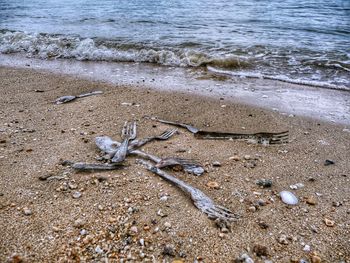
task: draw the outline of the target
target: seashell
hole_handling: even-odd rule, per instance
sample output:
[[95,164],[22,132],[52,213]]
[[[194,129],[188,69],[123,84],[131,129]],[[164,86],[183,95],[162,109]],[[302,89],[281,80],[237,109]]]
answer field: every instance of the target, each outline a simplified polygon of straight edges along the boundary
[[279,194],[281,198],[283,203],[290,205],[294,205],[298,204],[298,198],[292,193],[288,191],[281,191]]

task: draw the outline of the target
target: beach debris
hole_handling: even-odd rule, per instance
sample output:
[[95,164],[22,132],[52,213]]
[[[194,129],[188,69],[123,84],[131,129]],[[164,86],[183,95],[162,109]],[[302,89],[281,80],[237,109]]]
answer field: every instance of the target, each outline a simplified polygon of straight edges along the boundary
[[121,144],[117,149],[112,159],[111,158],[112,163],[119,163],[125,160],[127,154],[129,142],[130,140],[134,140],[135,139],[137,134],[136,127],[136,122],[133,122],[129,124],[126,121],[123,127],[121,137],[123,140]]
[[323,218],[325,219],[323,220],[326,226],[330,227],[334,227],[335,223],[336,222],[332,220],[327,218]]
[[292,193],[288,191],[281,191],[279,194],[281,198],[282,202],[284,202],[286,204],[290,205],[294,205],[298,204],[298,198]]
[[253,249],[253,253],[257,254],[256,255],[256,256],[261,257],[267,257],[268,255],[268,248],[265,246],[259,244],[255,244],[257,245],[254,245]]
[[254,261],[250,256],[246,254],[242,254],[241,256],[236,258],[234,261],[236,263],[254,263]]
[[75,96],[69,95],[60,97],[55,100],[55,104],[61,104],[65,103],[70,102],[78,98],[81,98],[94,95],[102,94],[104,92],[100,91],[94,91],[92,92],[86,93]]
[[295,190],[296,190],[300,189],[304,187],[304,184],[301,183],[297,183],[293,185],[290,185],[290,189]]
[[316,201],[315,197],[311,196],[309,198],[308,196],[305,200],[307,204],[312,205],[316,205],[317,203],[317,199]]
[[256,181],[256,184],[263,187],[264,188],[268,188],[272,186],[272,180],[270,179],[260,179]]
[[73,168],[80,171],[86,171],[105,170],[114,170],[124,168],[124,166],[120,163],[110,163],[112,164],[106,163],[100,163],[92,164],[80,162],[78,162],[72,164],[72,168]]
[[[187,172],[198,176],[204,174],[204,168],[199,164],[194,161],[189,161],[188,159],[174,158],[160,158],[156,156],[149,154],[139,150],[135,150],[133,142],[131,142],[128,148],[128,153],[133,154],[138,156],[152,161],[161,166],[161,167],[170,166],[175,163],[183,168],[183,170]],[[107,154],[105,157],[106,159],[110,159],[115,153],[117,149],[120,145],[120,143],[116,141],[113,141],[110,137],[106,136],[100,136],[95,138],[95,142],[98,148],[102,151]]]
[[193,133],[195,138],[199,139],[232,140],[234,139],[247,141],[265,145],[274,144],[279,144],[288,143],[288,138],[289,132],[285,131],[273,133],[269,132],[249,133],[239,133],[223,132],[209,131],[201,130],[191,125],[182,123],[165,120],[154,117],[147,117],[147,118],[163,123],[173,125],[180,127],[185,128],[192,133]]
[[213,189],[219,189],[220,188],[218,183],[214,181],[211,181],[207,182],[206,186]]
[[335,164],[335,162],[331,160],[327,159],[326,159],[324,163],[325,166],[327,166]]
[[149,142],[150,142],[154,140],[166,140],[168,139],[178,132],[178,130],[176,129],[170,129],[172,130],[167,130],[162,133],[162,134],[155,136],[149,137],[139,140],[135,140],[130,144],[132,147],[133,148],[138,148],[144,145]]
[[150,163],[150,162],[144,160],[138,159],[137,163],[142,165],[152,172],[158,175],[164,179],[170,182],[176,186],[189,195],[193,202],[196,207],[201,211],[206,214],[209,218],[214,220],[216,219],[220,219],[227,223],[228,225],[238,217],[228,209],[224,207],[217,205],[207,196],[203,192],[180,180],[163,171]]

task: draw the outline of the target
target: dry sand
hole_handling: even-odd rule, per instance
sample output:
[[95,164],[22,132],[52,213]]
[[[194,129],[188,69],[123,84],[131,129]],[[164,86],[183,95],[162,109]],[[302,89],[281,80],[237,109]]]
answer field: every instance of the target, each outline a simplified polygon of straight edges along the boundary
[[[203,98],[174,92],[170,93],[91,82],[70,77],[20,69],[0,68],[0,230],[0,261],[25,262],[118,262],[122,259],[138,262],[146,261],[163,262],[236,262],[242,254],[246,254],[257,262],[298,262],[302,259],[313,262],[350,262],[350,132],[343,127],[304,118],[283,116],[275,112],[229,103],[224,100]],[[64,160],[94,162],[99,153],[94,144],[94,138],[99,135],[108,135],[120,141],[120,131],[124,121],[134,119],[138,121],[138,134],[140,138],[161,133],[170,126],[144,119],[145,114],[192,124],[201,128],[236,131],[278,131],[288,129],[290,133],[290,144],[265,146],[236,141],[212,141],[198,140],[184,129],[168,141],[148,143],[142,150],[161,157],[176,156],[196,159],[205,165],[207,171],[201,178],[171,170],[172,174],[200,189],[218,203],[241,215],[240,220],[232,225],[232,232],[222,233],[208,217],[196,209],[188,198],[181,191],[135,163],[135,157],[128,157],[127,162],[129,166],[122,170],[102,172],[77,173],[59,164]],[[287,206],[281,202],[278,193],[297,183],[305,185],[300,189],[292,191],[301,199],[297,206]],[[52,103],[58,96],[75,95],[92,90],[102,90],[105,94],[81,99],[57,106]],[[263,189],[256,185],[256,179],[272,179],[272,187]],[[207,187],[208,181],[217,183],[218,189]],[[43,181],[38,177],[52,175],[51,179]],[[334,161],[333,165],[324,165],[326,159]],[[213,166],[213,162],[219,162],[221,166]],[[82,195],[74,199],[77,191]]]

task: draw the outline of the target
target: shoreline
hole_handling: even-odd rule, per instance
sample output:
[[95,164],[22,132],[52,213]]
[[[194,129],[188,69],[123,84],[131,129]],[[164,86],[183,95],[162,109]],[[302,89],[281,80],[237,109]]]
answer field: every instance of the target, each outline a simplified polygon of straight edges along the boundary
[[[350,228],[347,219],[350,213],[350,144],[350,133],[342,123],[337,124],[299,116],[289,117],[278,112],[245,105],[238,99],[227,96],[199,96],[189,90],[168,91],[85,80],[80,77],[49,73],[31,69],[0,67],[1,87],[0,134],[0,227],[3,231],[0,240],[0,261],[21,259],[27,262],[86,261],[130,259],[136,261],[192,262],[196,260],[207,262],[230,262],[245,254],[257,261],[270,260],[274,262],[297,262],[302,259],[326,262],[350,262],[349,245]],[[99,154],[94,144],[95,136],[108,135],[120,141],[120,131],[124,121],[133,119],[138,121],[138,138],[154,135],[173,127],[144,119],[145,115],[192,124],[199,128],[245,132],[289,130],[289,144],[264,146],[235,141],[198,140],[181,128],[179,133],[168,141],[150,143],[143,147],[144,151],[163,157],[174,156],[195,159],[205,166],[207,172],[201,178],[177,171],[167,170],[178,178],[198,188],[218,203],[241,215],[240,220],[232,225],[232,232],[220,231],[213,222],[195,208],[191,202],[181,191],[135,164],[135,157],[128,157],[126,169],[106,172],[77,173],[61,165],[62,160],[95,162]],[[81,94],[94,90],[102,90],[104,94],[83,98],[63,105],[53,105],[53,101],[60,96]],[[288,206],[282,203],[278,195],[281,190],[290,190],[300,198],[297,206]],[[272,188],[262,188],[255,184],[259,179],[272,179]],[[49,174],[57,179],[42,181],[38,178]],[[291,190],[290,185],[303,184],[298,190]],[[326,160],[333,160],[335,165],[325,165]],[[335,224],[326,226],[326,218]]]
[[341,124],[348,128],[350,124],[350,91],[326,89],[281,82],[275,80],[232,77],[217,75],[210,71],[186,68],[163,67],[140,63],[87,62],[68,60],[43,60],[14,55],[6,55],[0,54],[0,65],[9,67],[22,68],[31,68],[51,73],[77,77],[94,81],[100,81],[117,85],[123,85],[160,90],[185,92],[211,98],[222,98],[226,101],[243,104],[275,111],[283,115],[298,116],[304,116],[323,121]]

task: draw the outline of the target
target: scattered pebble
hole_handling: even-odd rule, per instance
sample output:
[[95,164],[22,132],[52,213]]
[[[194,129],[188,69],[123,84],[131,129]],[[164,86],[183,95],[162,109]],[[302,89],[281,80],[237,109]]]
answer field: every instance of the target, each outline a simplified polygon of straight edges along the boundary
[[25,207],[24,209],[23,207],[23,211],[24,215],[28,216],[33,214],[32,213],[32,212],[29,208]]
[[165,255],[167,255],[173,257],[175,256],[175,250],[173,246],[169,244],[168,244],[164,246],[162,254]]
[[251,206],[247,209],[251,212],[255,212],[257,210],[255,206]]
[[166,228],[171,228],[171,226],[172,226],[170,222],[165,222],[164,225]]
[[239,161],[242,159],[237,155],[236,155],[229,157],[229,160]]
[[317,202],[316,198],[315,198],[311,196],[309,197],[307,197],[306,200],[305,200],[307,204],[312,205],[316,205],[317,203]]
[[254,263],[254,260],[246,254],[242,254],[240,257],[236,258],[234,262],[239,263]]
[[327,166],[335,164],[335,162],[331,160],[327,159],[326,159],[324,163],[325,166]]
[[211,164],[215,167],[220,167],[221,165],[222,164],[218,161],[215,161]]
[[304,187],[304,184],[300,183],[296,183],[298,184],[290,185],[290,187],[293,191],[294,190],[300,189]]
[[305,245],[303,249],[303,251],[308,252],[312,251],[311,250],[311,247],[309,245]]
[[324,222],[326,226],[331,227],[333,227],[335,225],[335,221],[331,220],[327,218],[324,218]]
[[278,239],[278,241],[280,244],[287,245],[289,244],[289,242],[286,235],[281,235]]
[[81,197],[82,196],[81,192],[77,191],[75,191],[74,193],[73,191],[72,197],[75,199],[77,199]]
[[251,158],[251,156],[249,155],[245,155],[244,158],[246,160],[250,160]]
[[256,245],[254,245],[253,249],[253,253],[254,253],[259,257],[264,257],[268,256],[268,248],[265,246],[258,244]]
[[85,221],[83,219],[79,218],[80,219],[75,220],[74,225],[74,227],[79,228],[80,228],[85,225]]
[[294,205],[298,204],[298,198],[292,193],[288,191],[281,191],[279,194],[281,198],[283,203],[290,205]]
[[321,263],[321,258],[317,255],[312,255],[311,258],[311,263]]
[[272,186],[272,180],[268,179],[260,179],[256,181],[256,184],[263,187],[263,188],[267,188]]
[[130,231],[134,233],[138,233],[138,228],[136,226],[132,226],[130,229]]
[[213,181],[209,181],[206,185],[210,188],[215,189],[219,189],[219,184],[217,182]]

